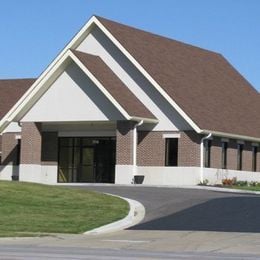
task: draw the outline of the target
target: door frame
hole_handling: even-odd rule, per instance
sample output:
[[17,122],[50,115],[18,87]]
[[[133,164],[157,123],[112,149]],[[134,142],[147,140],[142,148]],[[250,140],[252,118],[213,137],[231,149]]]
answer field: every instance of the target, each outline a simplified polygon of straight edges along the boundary
[[[80,183],[78,176],[79,173],[77,167],[74,165],[75,161],[74,154],[75,150],[75,146],[80,148],[80,168],[82,168],[82,149],[87,148],[85,147],[93,148],[94,155],[93,158],[93,182],[88,182],[91,183],[97,183],[96,180],[96,175],[97,175],[96,171],[98,167],[97,166],[97,152],[96,141],[105,140],[115,141],[114,146],[116,142],[115,136],[63,136],[59,137],[58,138],[58,153],[57,158],[58,156],[57,175],[57,183]],[[76,177],[72,177],[71,180],[64,182],[60,181],[60,162],[61,142],[62,139],[66,139],[69,138],[73,140],[72,143],[73,143],[72,148],[72,165],[74,166],[68,167],[72,169],[72,175],[76,174]],[[114,149],[114,157],[112,162],[111,160],[111,167],[112,169],[110,174],[112,177],[112,182],[106,182],[109,183],[114,183],[115,174],[116,154],[116,146],[112,149]],[[83,139],[87,139],[92,140],[92,145],[83,144]],[[77,137],[79,140],[79,146],[75,145],[75,141]],[[76,178],[76,181],[72,181],[75,180]],[[62,146],[65,147],[67,146]]]

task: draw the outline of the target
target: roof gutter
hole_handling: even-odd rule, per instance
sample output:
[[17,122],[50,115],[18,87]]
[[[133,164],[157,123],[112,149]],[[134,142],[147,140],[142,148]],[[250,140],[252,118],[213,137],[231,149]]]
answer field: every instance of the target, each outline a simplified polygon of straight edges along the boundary
[[200,183],[203,184],[204,180],[203,172],[204,162],[204,140],[207,140],[211,138],[212,137],[212,133],[209,133],[209,134],[201,139],[200,144]]
[[248,140],[246,141],[260,142],[260,138],[247,136],[241,135],[232,134],[223,132],[208,130],[203,130],[199,133],[202,134],[208,134],[212,133],[212,135],[216,136],[229,138],[233,139]]
[[137,173],[137,127],[141,126],[144,122],[145,121],[141,120],[134,125],[133,134],[133,159],[132,157],[133,163],[133,175],[132,184],[136,183],[135,182],[134,177]]

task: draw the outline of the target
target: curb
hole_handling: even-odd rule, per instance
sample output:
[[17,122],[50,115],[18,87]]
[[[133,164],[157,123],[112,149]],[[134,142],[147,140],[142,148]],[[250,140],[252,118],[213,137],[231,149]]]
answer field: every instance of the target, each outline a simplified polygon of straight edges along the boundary
[[108,193],[103,193],[105,194],[123,199],[128,202],[130,209],[128,215],[124,218],[118,221],[99,227],[89,231],[82,233],[85,235],[96,235],[115,232],[118,231],[131,227],[141,222],[143,219],[145,215],[145,209],[143,205],[139,202],[135,200],[130,199],[123,197]]
[[223,188],[214,187],[204,186],[196,186],[192,187],[187,188],[189,187],[186,188],[190,189],[188,188],[192,189],[196,189],[205,190],[221,192],[226,193],[244,194],[247,194],[260,195],[260,191],[241,190],[237,189]]
[[[194,185],[163,185],[139,184],[99,184],[101,183],[95,184],[90,184],[80,183],[79,185],[75,184],[71,185],[72,184],[58,184],[61,186],[75,186],[73,187],[82,186],[86,186],[84,187],[93,186],[100,187],[104,186],[123,187],[137,187],[156,188],[166,188],[191,189],[206,190],[219,192],[228,193],[243,194],[247,194],[260,195],[260,191],[241,190],[237,189],[223,188],[210,186]],[[108,194],[112,196],[114,195],[112,194]],[[121,197],[121,198],[126,199],[126,198]]]

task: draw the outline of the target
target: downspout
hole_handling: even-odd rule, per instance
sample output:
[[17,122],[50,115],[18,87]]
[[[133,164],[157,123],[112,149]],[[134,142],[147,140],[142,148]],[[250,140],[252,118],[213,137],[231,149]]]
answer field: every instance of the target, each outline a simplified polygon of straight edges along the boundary
[[200,146],[200,183],[202,184],[204,181],[203,173],[204,163],[204,140],[205,140],[209,139],[212,135],[212,133],[209,133],[209,134],[201,139]]
[[142,120],[140,121],[136,124],[135,125],[133,131],[133,159],[132,157],[133,163],[133,179],[132,183],[134,183],[134,176],[136,175],[137,171],[137,127],[141,126],[142,125],[144,121]]

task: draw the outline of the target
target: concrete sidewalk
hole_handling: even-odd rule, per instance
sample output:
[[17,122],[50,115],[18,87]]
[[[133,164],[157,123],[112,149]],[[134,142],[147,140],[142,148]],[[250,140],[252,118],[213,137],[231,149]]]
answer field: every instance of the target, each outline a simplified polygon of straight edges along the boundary
[[[63,259],[82,259],[76,256],[79,252],[86,257],[91,253],[94,259],[125,259],[214,259],[260,259],[260,234],[216,232],[192,231],[154,231],[126,230],[115,233],[94,236],[88,235],[59,235],[55,237],[4,239],[0,239],[0,258],[11,256],[15,253],[16,257],[11,259],[26,259],[18,257],[29,254],[27,259],[43,259],[38,256],[48,256],[48,260],[59,256]],[[39,258],[28,258],[33,255]],[[133,257],[128,257],[131,252]],[[3,258],[7,260],[12,258]]]

